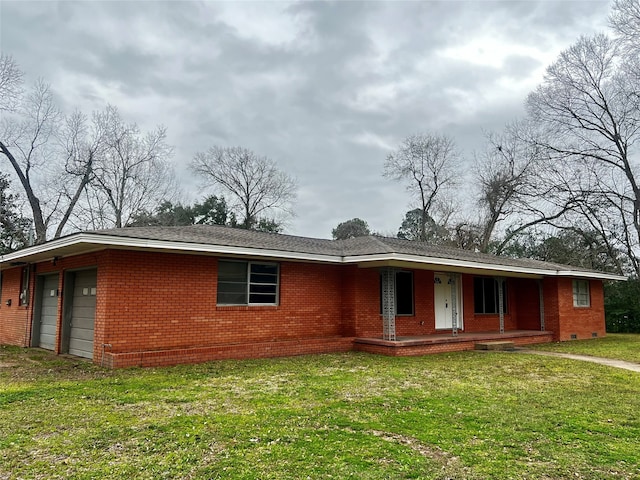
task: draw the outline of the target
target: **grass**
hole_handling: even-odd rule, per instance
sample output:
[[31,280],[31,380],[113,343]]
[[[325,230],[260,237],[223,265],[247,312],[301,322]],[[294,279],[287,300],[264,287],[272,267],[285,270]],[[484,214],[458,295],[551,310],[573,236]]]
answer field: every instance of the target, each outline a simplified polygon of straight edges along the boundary
[[640,477],[640,374],[584,362],[522,354],[465,352],[412,358],[394,358],[355,353],[246,361],[224,361],[160,369],[103,370],[89,363],[61,358],[39,350],[0,346],[0,479],[174,478],[195,479],[235,478],[244,479],[354,478],[363,479],[599,479]]
[[607,334],[606,337],[584,340],[579,340],[536,345],[531,347],[540,350],[583,355],[588,355],[640,363],[640,334]]

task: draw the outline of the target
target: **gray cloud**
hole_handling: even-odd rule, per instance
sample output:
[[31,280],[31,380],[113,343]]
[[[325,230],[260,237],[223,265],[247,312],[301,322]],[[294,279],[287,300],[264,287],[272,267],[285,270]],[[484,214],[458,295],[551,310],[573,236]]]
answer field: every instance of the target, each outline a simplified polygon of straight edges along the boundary
[[299,179],[300,191],[296,208],[298,215],[290,224],[290,233],[327,237],[338,222],[357,216],[366,219],[375,231],[395,232],[410,202],[403,189],[380,176],[385,157],[406,135],[434,129],[453,136],[467,159],[482,146],[482,130],[498,129],[521,114],[525,96],[542,78],[544,67],[581,34],[588,34],[606,27],[607,1],[439,2],[105,2],[4,2],[0,3],[0,42],[3,52],[13,54],[32,80],[41,75],[52,83],[65,109],[80,108],[88,112],[113,102],[130,119],[149,129],[159,123],[168,126],[170,140],[176,147],[175,166],[189,202],[203,194],[186,167],[195,153],[214,145],[242,145],[270,157]]

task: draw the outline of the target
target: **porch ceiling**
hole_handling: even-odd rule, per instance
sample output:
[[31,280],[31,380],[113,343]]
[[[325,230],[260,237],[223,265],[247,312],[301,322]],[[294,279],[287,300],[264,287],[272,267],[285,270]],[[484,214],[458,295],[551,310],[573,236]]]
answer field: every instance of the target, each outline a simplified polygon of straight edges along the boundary
[[392,267],[404,269],[422,270],[426,270],[443,272],[464,273],[468,274],[493,276],[498,275],[506,277],[529,278],[539,279],[545,276],[541,273],[536,273],[516,272],[505,270],[499,266],[495,266],[495,268],[486,268],[478,267],[449,265],[445,263],[417,263],[409,261],[397,260],[378,260],[380,261],[359,262],[357,264],[359,268],[371,268]]

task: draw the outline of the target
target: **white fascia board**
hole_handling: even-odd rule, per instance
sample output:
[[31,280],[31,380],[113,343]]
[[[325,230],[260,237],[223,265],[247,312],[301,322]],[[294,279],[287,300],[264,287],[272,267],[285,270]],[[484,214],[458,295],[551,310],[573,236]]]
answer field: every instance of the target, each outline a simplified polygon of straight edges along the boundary
[[498,272],[506,272],[527,274],[543,276],[557,276],[570,277],[593,278],[611,280],[626,280],[627,278],[622,276],[598,272],[567,271],[551,270],[536,268],[502,265],[442,258],[434,257],[426,257],[415,255],[388,253],[386,254],[366,255],[350,256],[344,257],[344,263],[362,263],[386,261],[402,261],[446,267],[451,267],[490,270]]
[[557,276],[567,277],[586,278],[595,278],[603,280],[628,281],[628,277],[614,274],[610,274],[602,272],[590,273],[592,272],[574,271],[570,270],[566,271],[561,271],[557,271]]
[[180,242],[102,235],[93,235],[89,233],[80,233],[65,238],[54,240],[42,245],[33,246],[1,257],[0,262],[16,261],[30,256],[50,252],[54,255],[57,249],[79,245],[101,245],[119,248],[127,248],[161,250],[201,253],[206,253],[275,258],[333,263],[342,263],[342,256],[336,256],[265,249],[208,244]]

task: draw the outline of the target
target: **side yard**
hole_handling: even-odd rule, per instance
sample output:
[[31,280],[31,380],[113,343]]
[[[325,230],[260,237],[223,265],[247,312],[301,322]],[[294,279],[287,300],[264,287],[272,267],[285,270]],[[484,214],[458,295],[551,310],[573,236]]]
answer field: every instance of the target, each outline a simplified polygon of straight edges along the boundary
[[411,358],[393,358],[354,353],[246,361],[224,361],[162,369],[103,370],[89,363],[56,357],[43,351],[0,346],[0,478],[185,478],[253,478],[464,479],[573,479],[638,478],[640,474],[640,374],[587,363],[532,355],[466,352]]
[[623,360],[631,362],[640,363],[640,334],[607,334],[606,337],[588,340],[579,340],[567,342],[558,342],[550,344],[534,345],[528,348],[540,350],[564,353],[595,356],[613,359]]

